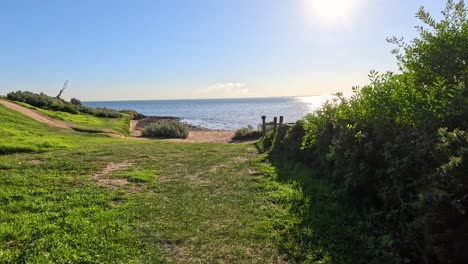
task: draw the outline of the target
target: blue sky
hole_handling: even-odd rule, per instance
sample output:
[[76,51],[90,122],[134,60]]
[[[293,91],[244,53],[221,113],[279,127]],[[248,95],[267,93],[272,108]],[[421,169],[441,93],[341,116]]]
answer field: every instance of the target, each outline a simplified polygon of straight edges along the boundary
[[408,39],[416,35],[414,26],[420,23],[413,15],[422,4],[437,18],[446,1],[398,0],[165,0],[82,0],[78,1],[60,0],[1,0],[0,8],[0,95],[15,90],[26,90],[56,95],[65,80],[69,80],[69,86],[64,94],[65,98],[77,97],[83,100],[112,100],[290,96],[327,95],[339,91],[350,93],[352,85],[365,85],[369,70],[396,70],[396,61],[390,51],[393,47],[385,42],[386,36],[403,36]]

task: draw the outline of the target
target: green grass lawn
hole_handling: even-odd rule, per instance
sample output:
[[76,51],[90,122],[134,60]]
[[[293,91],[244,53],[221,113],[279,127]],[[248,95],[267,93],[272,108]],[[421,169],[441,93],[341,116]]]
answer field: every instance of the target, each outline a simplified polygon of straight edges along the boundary
[[55,119],[60,120],[83,127],[88,128],[88,130],[110,129],[118,132],[124,135],[128,136],[130,132],[129,131],[129,125],[131,117],[127,113],[122,113],[123,116],[120,118],[106,118],[98,117],[87,114],[82,113],[78,114],[73,114],[65,112],[48,110],[41,109],[22,102],[18,102],[12,101],[15,103],[37,111],[45,115]]
[[0,105],[0,149],[4,150],[0,156],[0,263],[44,263],[49,262],[68,263],[200,263],[269,263],[286,262],[286,257],[282,255],[278,245],[280,230],[296,221],[287,208],[290,198],[298,193],[291,185],[275,182],[258,172],[269,167],[263,163],[254,146],[250,144],[192,144],[153,140],[116,139],[97,134],[81,133],[45,126]]

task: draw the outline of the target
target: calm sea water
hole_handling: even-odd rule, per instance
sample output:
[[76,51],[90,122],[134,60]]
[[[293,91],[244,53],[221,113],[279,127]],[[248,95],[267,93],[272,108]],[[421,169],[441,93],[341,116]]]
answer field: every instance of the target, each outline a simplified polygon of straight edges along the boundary
[[83,104],[93,107],[105,107],[118,110],[129,109],[135,110],[145,115],[154,116],[169,116],[178,117],[187,123],[212,129],[216,129],[235,130],[250,125],[256,128],[261,122],[261,115],[267,116],[267,122],[272,121],[275,116],[284,116],[285,123],[291,123],[296,121],[312,111],[318,107],[330,97],[328,96],[313,96],[311,97],[295,97],[261,98],[221,99],[174,100],[123,101],[82,102]]

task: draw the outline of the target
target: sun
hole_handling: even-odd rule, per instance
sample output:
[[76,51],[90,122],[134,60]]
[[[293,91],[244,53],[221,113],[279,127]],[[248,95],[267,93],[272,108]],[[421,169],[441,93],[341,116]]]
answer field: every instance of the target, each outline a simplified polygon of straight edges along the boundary
[[305,0],[307,7],[313,14],[316,17],[327,20],[333,20],[344,19],[348,17],[352,12],[356,5],[358,0]]

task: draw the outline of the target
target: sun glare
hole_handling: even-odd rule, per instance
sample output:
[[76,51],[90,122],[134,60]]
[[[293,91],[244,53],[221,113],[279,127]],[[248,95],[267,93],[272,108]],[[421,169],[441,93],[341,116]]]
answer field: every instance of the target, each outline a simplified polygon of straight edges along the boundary
[[311,10],[314,16],[326,20],[333,20],[346,19],[350,15],[357,4],[357,0],[305,0],[307,4],[309,10]]

